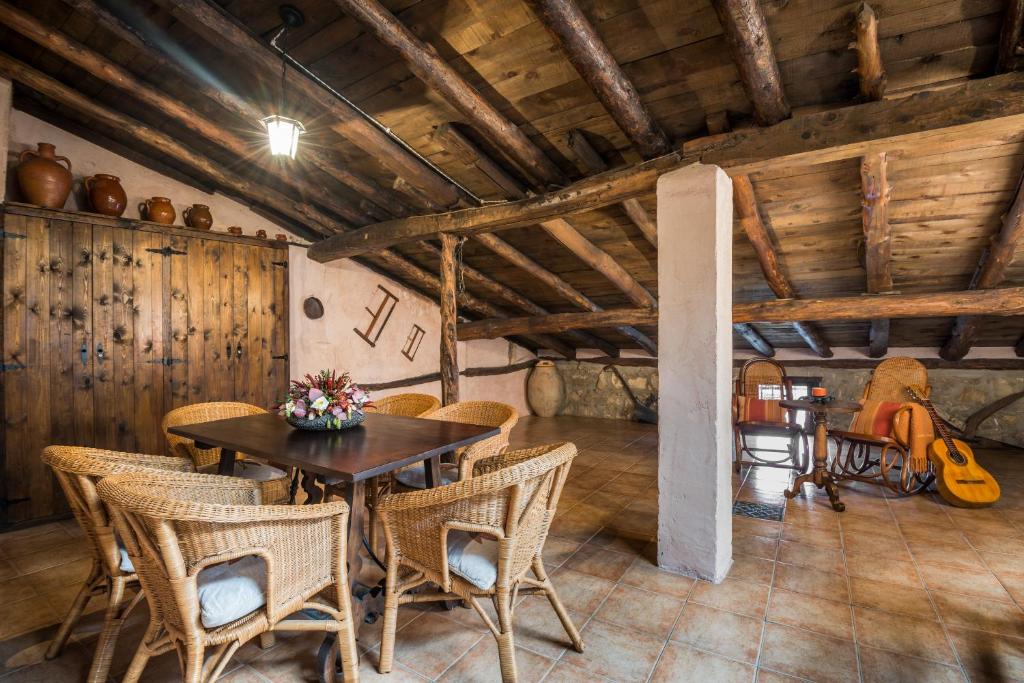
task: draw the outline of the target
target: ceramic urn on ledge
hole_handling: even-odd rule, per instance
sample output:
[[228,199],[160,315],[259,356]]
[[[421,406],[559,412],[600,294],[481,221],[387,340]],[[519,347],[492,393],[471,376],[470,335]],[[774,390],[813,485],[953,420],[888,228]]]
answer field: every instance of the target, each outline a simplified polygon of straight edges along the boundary
[[532,370],[527,383],[527,400],[534,414],[541,417],[552,417],[558,415],[562,408],[565,400],[565,384],[560,372],[554,362],[547,360],[539,360]]

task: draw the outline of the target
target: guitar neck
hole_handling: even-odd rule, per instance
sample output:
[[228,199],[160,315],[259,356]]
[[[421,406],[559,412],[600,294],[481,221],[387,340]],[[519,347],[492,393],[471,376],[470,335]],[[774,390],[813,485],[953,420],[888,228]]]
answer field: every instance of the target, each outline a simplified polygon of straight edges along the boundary
[[951,452],[957,452],[957,450],[952,437],[949,433],[942,419],[938,414],[930,400],[923,398],[919,398],[919,403],[924,406],[930,417],[936,430],[943,441]]

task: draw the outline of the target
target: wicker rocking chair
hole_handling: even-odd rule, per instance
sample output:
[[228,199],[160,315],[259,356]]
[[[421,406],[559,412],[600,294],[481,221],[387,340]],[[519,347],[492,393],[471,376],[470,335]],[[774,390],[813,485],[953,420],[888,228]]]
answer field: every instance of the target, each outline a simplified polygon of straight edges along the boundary
[[[378,670],[386,674],[392,667],[399,605],[414,602],[464,600],[477,612],[497,640],[502,680],[507,683],[517,681],[513,628],[513,611],[518,594],[542,593],[548,598],[576,651],[583,652],[583,640],[561,602],[543,566],[542,550],[570,465],[577,452],[574,444],[564,443],[494,455],[475,462],[473,476],[448,486],[385,496],[377,505],[388,546],[383,629]],[[480,604],[481,597],[492,600],[499,620],[496,625]],[[411,593],[429,583],[440,587],[440,591]]]
[[[152,471],[186,472],[192,470],[192,463],[181,458],[109,451],[85,447],[51,446],[44,449],[42,459],[53,471],[64,492],[74,515],[89,541],[93,555],[93,564],[88,576],[45,654],[45,659],[53,659],[61,653],[72,631],[92,598],[108,594],[108,605],[92,663],[86,679],[89,683],[99,683],[107,680],[117,640],[124,621],[142,596],[135,570],[115,535],[110,513],[99,497],[95,486],[104,477],[125,472]],[[128,598],[131,589],[137,590],[134,597]]]
[[[234,653],[246,642],[272,630],[337,632],[346,681],[358,681],[358,663],[346,560],[346,543],[349,508],[344,501],[302,506],[262,506],[259,482],[230,477],[200,474],[136,473],[106,477],[97,488],[102,499],[112,510],[116,528],[136,569],[150,607],[151,621],[123,680],[127,683],[137,682],[150,658],[171,650],[177,651],[185,683],[204,683],[216,680]],[[312,610],[327,615],[327,619],[287,619],[300,610]]]
[[[930,463],[918,468],[910,466],[910,445],[906,439],[898,439],[891,426],[899,419],[908,419],[912,398],[907,390],[910,385],[924,388],[926,397],[930,392],[927,370],[923,364],[913,358],[895,357],[883,361],[876,367],[860,401],[865,405],[865,410],[855,415],[849,430],[830,430],[829,434],[836,442],[836,451],[829,466],[834,476],[841,478],[881,485],[900,495],[914,494],[925,490],[934,478]],[[877,427],[876,423],[885,423],[884,429]]]
[[[780,408],[780,400],[793,400],[792,385],[783,366],[773,360],[757,358],[747,361],[742,367],[737,381],[734,407],[735,470],[739,474],[743,465],[775,467],[803,472],[807,470],[809,459],[808,437],[803,426],[796,422],[796,412]],[[770,437],[786,440],[786,448],[772,448],[754,444],[752,440]]]

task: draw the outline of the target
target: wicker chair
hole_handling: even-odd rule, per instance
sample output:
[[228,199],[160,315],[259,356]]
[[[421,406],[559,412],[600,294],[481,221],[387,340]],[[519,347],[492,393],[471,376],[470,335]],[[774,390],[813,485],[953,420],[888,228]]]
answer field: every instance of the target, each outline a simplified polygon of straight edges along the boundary
[[[742,366],[736,385],[736,395],[734,399],[735,470],[739,473],[743,465],[754,466],[764,466],[806,471],[809,459],[808,438],[804,427],[796,422],[796,412],[783,409],[779,406],[779,400],[793,400],[792,385],[783,366],[773,360],[757,358],[748,361]],[[771,437],[786,439],[787,448],[772,448],[752,445],[748,438]],[[768,389],[769,396],[763,396],[764,388]]]
[[[867,415],[860,413],[855,415],[850,430],[830,430],[829,435],[836,441],[836,452],[831,461],[831,470],[837,477],[881,485],[902,496],[924,491],[934,478],[929,464],[919,472],[909,465],[909,443],[902,443],[891,435],[870,434],[866,428],[856,429]],[[927,370],[923,364],[913,358],[895,357],[883,361],[876,367],[863,393],[861,402],[870,401],[903,404],[892,416],[894,422],[901,413],[908,411],[912,398],[907,390],[910,385],[924,388],[926,398],[930,391]]]
[[[337,632],[346,681],[357,681],[358,664],[346,560],[346,539],[349,509],[345,501],[303,506],[261,506],[261,488],[255,481],[211,475],[138,473],[108,477],[99,484],[99,494],[112,510],[114,520],[150,604],[151,621],[123,680],[128,683],[138,681],[150,657],[176,649],[186,683],[214,682],[236,650],[252,638],[272,630]],[[308,609],[327,615],[328,619],[287,619],[291,614]]]
[[[377,506],[388,546],[384,617],[378,670],[384,674],[392,669],[398,606],[406,603],[463,599],[476,610],[497,640],[503,682],[517,681],[513,629],[513,610],[518,594],[543,593],[550,602],[576,650],[582,652],[584,642],[560,600],[543,566],[542,550],[570,465],[577,452],[573,443],[562,443],[500,454],[476,461],[472,477],[444,487],[385,496]],[[496,625],[481,606],[480,597],[492,600],[499,620]],[[429,583],[437,584],[441,591],[408,593]],[[477,547],[476,537],[489,538],[472,551],[467,546]]]
[[[454,457],[454,463],[447,463],[442,466],[441,477],[443,484],[449,484],[457,480],[463,480],[472,476],[473,466],[476,461],[499,453],[508,446],[510,433],[518,421],[518,413],[514,407],[504,403],[488,401],[462,401],[441,408],[423,417],[427,419],[449,421],[500,428],[500,434],[457,450]],[[404,486],[417,489],[425,489],[425,477],[422,466],[417,465],[400,470],[394,478]]]
[[[162,420],[161,428],[173,453],[190,458],[199,472],[216,473],[220,458],[220,448],[198,449],[192,440],[172,434],[168,430],[172,427],[265,413],[264,409],[250,404],[235,402],[207,402],[180,407],[167,413]],[[244,456],[239,454],[233,473],[236,477],[258,481],[263,489],[263,500],[274,503],[285,502],[290,498],[290,482],[288,473],[277,468],[253,461],[243,460]]]
[[72,631],[92,598],[109,594],[104,623],[87,678],[90,683],[106,682],[122,624],[143,595],[139,590],[131,600],[127,594],[129,589],[139,589],[138,578],[115,535],[109,511],[100,499],[95,487],[99,480],[109,475],[142,470],[182,472],[192,470],[192,464],[180,458],[117,452],[84,447],[51,446],[44,449],[42,459],[53,471],[65,494],[74,515],[89,541],[93,555],[92,567],[82,587],[45,654],[46,659],[53,659],[61,653]]
[[428,394],[416,393],[404,393],[373,400],[373,406],[368,408],[368,412],[374,412],[387,415],[394,415],[410,417],[421,417],[438,409],[441,404],[439,399]]

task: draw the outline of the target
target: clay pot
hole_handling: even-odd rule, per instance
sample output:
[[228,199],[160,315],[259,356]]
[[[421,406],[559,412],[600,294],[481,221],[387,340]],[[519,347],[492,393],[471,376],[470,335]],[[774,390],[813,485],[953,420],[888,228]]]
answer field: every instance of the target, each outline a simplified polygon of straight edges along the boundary
[[552,361],[541,360],[534,366],[527,383],[527,400],[535,415],[542,417],[553,417],[561,411],[565,400],[565,390],[564,381],[558,369]]
[[266,230],[262,229],[258,229],[256,233],[256,237],[261,239],[265,239],[267,238],[267,234]]
[[127,197],[118,177],[106,174],[98,174],[84,178],[83,183],[87,192],[89,202],[95,212],[104,215],[119,217],[124,214],[127,204]]
[[275,234],[275,239],[278,241],[287,241],[288,238],[286,234],[278,233],[279,234]]
[[65,156],[56,156],[54,144],[39,142],[36,150],[23,150],[19,156],[19,164],[16,170],[16,174],[19,186],[28,203],[51,209],[62,209],[68,197],[72,186],[71,163]]
[[176,212],[169,198],[163,197],[151,197],[139,206],[140,216],[144,215],[146,219],[152,222],[163,224],[173,224],[176,217]]
[[185,209],[184,216],[184,220],[189,227],[198,229],[209,230],[213,224],[213,218],[208,206],[199,204],[193,204],[192,206]]
[[227,230],[229,234],[239,236],[243,234],[243,229],[239,226],[230,226]]

